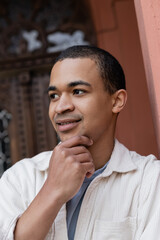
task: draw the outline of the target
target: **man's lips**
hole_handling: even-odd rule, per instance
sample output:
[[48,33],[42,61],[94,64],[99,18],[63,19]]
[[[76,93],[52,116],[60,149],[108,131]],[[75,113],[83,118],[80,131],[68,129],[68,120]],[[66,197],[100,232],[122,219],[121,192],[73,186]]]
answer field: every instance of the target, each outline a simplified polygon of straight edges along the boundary
[[64,119],[60,120],[60,119],[56,121],[57,129],[59,132],[63,132],[71,130],[77,126],[81,120],[82,119]]
[[70,123],[78,122],[82,119],[64,119],[62,120],[58,120],[56,123],[56,124],[61,125],[69,124]]

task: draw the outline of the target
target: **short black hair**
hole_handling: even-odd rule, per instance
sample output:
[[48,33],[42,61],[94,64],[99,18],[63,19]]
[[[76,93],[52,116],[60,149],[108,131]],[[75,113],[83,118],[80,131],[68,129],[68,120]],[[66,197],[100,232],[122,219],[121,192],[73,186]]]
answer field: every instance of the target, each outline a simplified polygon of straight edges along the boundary
[[68,58],[89,58],[93,60],[97,65],[100,72],[100,74],[104,82],[105,89],[111,94],[115,93],[117,90],[122,89],[126,89],[125,78],[125,76],[122,68],[120,64],[115,57],[114,57],[108,52],[104,50],[94,46],[86,45],[76,45],[78,46],[73,46],[68,48],[60,53],[60,55],[55,59],[54,64],[59,61],[61,61]]

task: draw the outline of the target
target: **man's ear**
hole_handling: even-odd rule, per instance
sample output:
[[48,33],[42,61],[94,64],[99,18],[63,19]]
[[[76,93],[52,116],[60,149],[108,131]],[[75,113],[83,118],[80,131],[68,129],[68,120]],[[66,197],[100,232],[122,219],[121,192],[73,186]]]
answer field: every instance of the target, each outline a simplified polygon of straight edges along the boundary
[[112,112],[115,113],[119,113],[124,107],[126,103],[127,99],[127,94],[126,90],[122,89],[121,89],[117,91],[113,94],[112,98],[113,96],[112,102],[113,100],[113,105]]

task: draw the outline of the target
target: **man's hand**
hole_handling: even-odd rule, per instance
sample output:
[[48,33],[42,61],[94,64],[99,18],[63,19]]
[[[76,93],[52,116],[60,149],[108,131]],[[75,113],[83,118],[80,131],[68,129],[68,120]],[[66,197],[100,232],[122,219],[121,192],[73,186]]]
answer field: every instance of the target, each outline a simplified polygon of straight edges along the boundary
[[50,161],[49,172],[47,179],[40,191],[30,205],[17,222],[14,234],[14,240],[43,240],[46,236],[54,220],[63,204],[67,202],[70,199],[77,193],[81,186],[85,177],[85,176],[90,177],[94,171],[94,167],[93,160],[90,153],[87,149],[87,147],[91,146],[93,142],[88,137],[82,136],[76,136],[56,146],[54,150]]
[[94,172],[94,166],[92,157],[90,153],[87,148],[93,144],[92,140],[85,136],[75,136],[63,142],[56,146],[54,150],[50,161],[49,172],[48,177],[45,184],[50,189],[50,193],[59,197],[59,201],[63,204],[69,200],[77,193],[81,186],[85,177],[85,176],[90,177]]

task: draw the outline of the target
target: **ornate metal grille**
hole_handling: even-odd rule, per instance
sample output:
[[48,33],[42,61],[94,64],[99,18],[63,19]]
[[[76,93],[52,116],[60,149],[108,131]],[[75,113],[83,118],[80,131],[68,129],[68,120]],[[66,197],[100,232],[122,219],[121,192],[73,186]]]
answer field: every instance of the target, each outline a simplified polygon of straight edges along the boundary
[[4,171],[9,167],[10,167],[11,163],[10,154],[10,142],[8,130],[9,121],[11,120],[11,114],[9,113],[5,110],[1,110],[0,113],[0,177]]
[[63,50],[63,49],[72,45],[93,43],[93,29],[88,16],[89,12],[85,11],[87,7],[85,1],[63,0],[58,1],[56,0],[23,0],[25,1],[18,0],[8,1],[2,0],[0,3],[0,30],[1,34],[0,43],[0,65],[7,60],[12,60],[16,57],[30,57],[37,56],[41,54],[51,54]]

